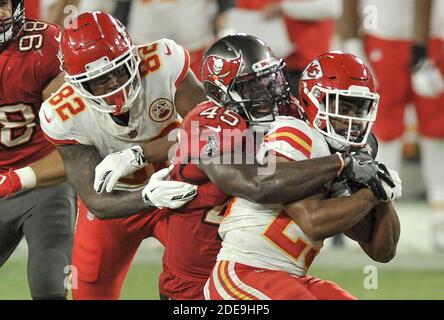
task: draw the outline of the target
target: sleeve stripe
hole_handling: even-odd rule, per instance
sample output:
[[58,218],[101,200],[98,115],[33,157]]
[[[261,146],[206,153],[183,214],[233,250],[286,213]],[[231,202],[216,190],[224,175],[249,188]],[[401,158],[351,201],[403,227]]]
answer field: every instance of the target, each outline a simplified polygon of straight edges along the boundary
[[190,58],[188,50],[187,50],[184,48],[183,47],[185,60],[184,66],[178,78],[175,82],[175,85],[176,89],[177,89],[185,78],[188,72],[190,65]]
[[295,135],[291,133],[285,132],[281,132],[283,133],[274,133],[264,138],[264,141],[267,142],[275,141],[279,140],[284,141],[291,145],[292,147],[301,152],[308,158],[312,157],[311,156],[311,152],[312,148],[311,143],[309,144],[298,136]]
[[46,139],[52,143],[52,144],[57,145],[68,145],[79,144],[79,142],[75,140],[60,140],[54,139],[50,137],[44,133],[43,133]]
[[286,126],[287,127],[282,127],[277,129],[275,132],[278,133],[291,133],[303,140],[305,143],[311,147],[312,145],[312,140],[307,134],[300,130],[294,127]]

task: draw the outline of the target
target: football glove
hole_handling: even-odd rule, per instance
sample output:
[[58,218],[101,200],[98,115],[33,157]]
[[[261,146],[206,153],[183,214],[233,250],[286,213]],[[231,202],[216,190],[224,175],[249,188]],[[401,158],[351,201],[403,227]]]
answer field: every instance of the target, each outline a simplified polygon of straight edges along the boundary
[[176,209],[182,206],[191,200],[196,196],[198,187],[188,183],[169,180],[170,169],[166,168],[153,174],[145,188],[142,191],[142,196],[145,203],[148,206],[160,208],[167,207],[167,208]]
[[133,146],[131,148],[118,152],[107,155],[97,166],[95,170],[94,188],[99,195],[105,190],[109,193],[113,190],[119,179],[130,174],[147,165],[147,162],[143,154],[143,149],[139,146]]

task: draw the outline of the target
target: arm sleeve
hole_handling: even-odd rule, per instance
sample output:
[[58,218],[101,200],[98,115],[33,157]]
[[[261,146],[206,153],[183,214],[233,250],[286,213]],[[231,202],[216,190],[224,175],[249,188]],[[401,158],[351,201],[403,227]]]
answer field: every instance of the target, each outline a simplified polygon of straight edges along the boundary
[[64,145],[79,144],[92,145],[88,138],[78,130],[76,130],[72,120],[64,122],[57,116],[55,111],[48,101],[45,101],[42,105],[39,112],[40,124],[41,127],[46,139],[52,143],[56,145]]
[[189,52],[183,47],[179,45],[174,41],[169,39],[162,39],[160,42],[160,47],[159,51],[162,57],[162,61],[167,65],[168,78],[176,90],[180,85],[186,76],[189,70],[190,66],[190,59]]
[[312,154],[312,142],[313,138],[307,125],[303,121],[295,119],[282,119],[275,122],[261,144],[256,156],[257,161],[263,165],[268,154],[274,154],[285,158],[291,161],[298,161],[310,159]]

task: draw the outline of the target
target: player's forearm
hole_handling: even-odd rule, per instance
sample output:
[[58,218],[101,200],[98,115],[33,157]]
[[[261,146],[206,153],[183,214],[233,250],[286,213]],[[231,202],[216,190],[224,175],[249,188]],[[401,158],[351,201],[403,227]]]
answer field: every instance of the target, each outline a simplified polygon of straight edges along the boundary
[[[281,163],[277,163],[275,170],[269,170],[257,165],[235,164],[214,164],[216,163],[205,164],[201,163],[197,165],[205,172],[211,181],[224,191],[231,195],[243,198],[251,201],[263,204],[282,203],[288,203],[306,198],[317,193],[326,184],[330,182],[337,176],[338,172],[341,168],[341,162],[338,156],[335,155],[327,157],[312,159],[304,161]],[[223,163],[223,158],[221,158],[219,163]],[[267,170],[271,173],[266,174]]]
[[337,155],[334,155],[326,157],[318,158],[302,161],[298,161],[283,163],[276,163],[276,171],[271,175],[263,175],[258,177],[260,189],[259,191],[260,198],[258,202],[263,204],[276,203],[288,203],[304,199],[317,193],[327,184],[331,182],[337,176],[339,171],[342,167],[342,163]]
[[372,211],[375,216],[375,221],[370,243],[360,243],[361,246],[370,258],[378,262],[386,263],[393,259],[396,253],[397,244],[400,236],[400,223],[396,212],[391,203],[381,203]]
[[173,147],[176,142],[168,140],[168,136],[166,136],[161,138],[151,141],[147,143],[142,146],[143,152],[147,162],[152,163],[161,163],[169,160],[168,158],[169,150]]
[[68,180],[72,185],[88,209],[100,219],[106,219],[128,217],[142,210],[150,211],[154,208],[148,208],[144,202],[142,196],[141,191],[135,192],[114,191],[110,193],[106,193],[98,194],[93,188],[95,168],[102,158],[94,146],[78,145],[59,146],[58,149],[63,159]]
[[363,189],[349,197],[325,199],[320,200],[315,198],[293,203],[285,207],[287,213],[302,229],[305,233],[315,240],[321,240],[337,234],[345,232],[354,226],[377,206],[378,202],[371,191],[367,189]]
[[114,191],[110,193],[97,194],[81,195],[80,196],[87,208],[96,216],[100,219],[111,219],[128,217],[143,211],[148,213],[157,208],[147,207],[142,198],[141,191],[132,192],[120,191]]
[[55,185],[60,183],[66,180],[65,172],[62,158],[58,152],[54,151],[45,157],[41,159],[30,165],[33,170],[35,174],[36,180],[36,187],[45,187]]

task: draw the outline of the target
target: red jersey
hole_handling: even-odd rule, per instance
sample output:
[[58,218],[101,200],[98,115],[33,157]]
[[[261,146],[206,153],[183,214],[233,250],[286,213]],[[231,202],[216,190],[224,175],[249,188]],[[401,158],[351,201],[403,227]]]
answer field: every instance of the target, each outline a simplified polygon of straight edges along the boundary
[[163,271],[160,277],[160,293],[174,299],[203,299],[203,286],[209,277],[221,245],[221,240],[218,234],[218,227],[231,196],[225,193],[209,180],[205,173],[198,168],[192,161],[203,157],[234,152],[238,147],[242,148],[242,136],[247,127],[245,120],[237,114],[210,102],[204,102],[191,111],[184,119],[181,128],[179,148],[177,155],[178,162],[175,166],[171,174],[173,180],[183,181],[199,185],[197,196],[187,204],[170,215],[168,225],[168,239],[163,258]]
[[59,46],[56,37],[59,33],[58,27],[41,21],[27,19],[21,34],[0,53],[0,172],[6,172],[9,168],[16,169],[26,166],[42,158],[54,150],[54,146],[45,139],[40,127],[38,114],[42,101],[42,91],[51,80],[60,73],[60,63],[57,57]]
[[40,1],[41,0],[25,0],[26,17],[33,19],[39,19],[41,18]]

